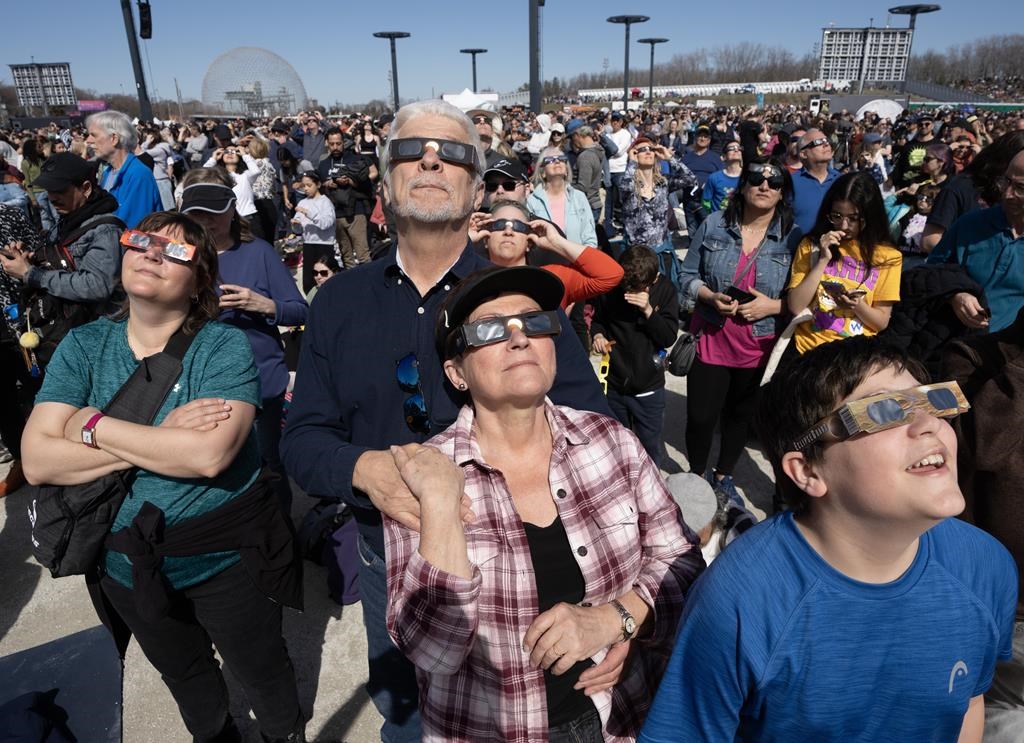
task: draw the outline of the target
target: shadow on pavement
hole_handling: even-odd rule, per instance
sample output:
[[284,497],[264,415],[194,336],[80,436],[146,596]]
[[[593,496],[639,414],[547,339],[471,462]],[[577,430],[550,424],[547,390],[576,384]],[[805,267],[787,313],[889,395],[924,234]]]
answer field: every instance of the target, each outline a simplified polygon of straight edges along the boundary
[[31,599],[44,571],[31,557],[30,542],[30,528],[27,512],[29,501],[26,490],[22,488],[2,499],[5,511],[4,525],[0,534],[0,583],[3,587],[3,599],[0,603],[0,640],[8,633],[18,620],[22,611]]

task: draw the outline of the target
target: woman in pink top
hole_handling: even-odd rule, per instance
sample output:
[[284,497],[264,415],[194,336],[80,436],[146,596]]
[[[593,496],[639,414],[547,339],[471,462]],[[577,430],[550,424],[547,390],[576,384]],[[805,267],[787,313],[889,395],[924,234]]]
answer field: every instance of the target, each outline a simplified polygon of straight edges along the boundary
[[[788,171],[777,161],[760,158],[744,166],[736,192],[725,210],[712,213],[695,232],[681,272],[681,283],[687,303],[694,307],[692,331],[700,334],[695,361],[688,377],[686,440],[687,454],[692,472],[705,473],[711,483],[739,502],[732,474],[746,441],[749,422],[755,409],[760,379],[777,336],[784,325],[782,295],[799,235],[788,202],[793,187]],[[708,468],[713,432],[720,421],[721,445],[715,469]]]

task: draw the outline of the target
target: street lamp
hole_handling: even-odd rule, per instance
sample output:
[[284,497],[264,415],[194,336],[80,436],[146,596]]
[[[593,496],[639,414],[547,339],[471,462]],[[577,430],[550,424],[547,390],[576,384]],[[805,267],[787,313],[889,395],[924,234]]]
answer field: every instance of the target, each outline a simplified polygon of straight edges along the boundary
[[487,49],[477,48],[470,48],[466,49],[461,49],[460,53],[472,55],[472,71],[473,91],[477,92],[477,77],[476,56],[487,52]]
[[[913,32],[916,26],[916,18],[918,14],[935,12],[940,10],[941,6],[934,4],[911,4],[890,8],[888,12],[895,15],[910,15],[909,29]],[[909,68],[910,55],[913,39],[913,34],[912,32],[907,52],[907,63],[905,67],[903,78],[900,89],[901,93],[906,93],[907,75]]]
[[616,15],[608,18],[606,22],[625,25],[625,54],[623,92],[623,109],[628,111],[628,91],[629,69],[629,44],[630,28],[631,24],[645,22],[649,20],[649,16],[639,15]]
[[390,44],[392,75],[393,101],[394,110],[397,114],[399,107],[399,95],[396,51],[395,40],[401,38],[408,38],[411,34],[407,32],[376,32],[372,35],[377,38],[384,38],[389,40]]
[[652,105],[653,97],[654,63],[654,53],[655,45],[670,41],[665,38],[644,38],[638,40],[638,43],[643,43],[650,44],[651,49],[650,54],[649,92],[648,95],[648,106]]
[[136,90],[140,108],[140,121],[152,121],[152,113],[151,104],[149,99],[138,46],[134,17],[129,0],[121,0],[122,9],[136,84]]

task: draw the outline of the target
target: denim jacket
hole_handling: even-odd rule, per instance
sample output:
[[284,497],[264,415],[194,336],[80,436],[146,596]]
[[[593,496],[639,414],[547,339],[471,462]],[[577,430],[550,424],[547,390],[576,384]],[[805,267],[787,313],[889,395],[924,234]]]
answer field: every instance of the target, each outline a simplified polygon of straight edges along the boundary
[[[742,249],[742,239],[739,227],[726,224],[723,210],[710,215],[696,231],[682,266],[681,281],[687,306],[710,323],[721,325],[721,316],[711,306],[698,300],[698,291],[702,285],[715,292],[722,292],[733,283]],[[774,299],[780,297],[788,281],[791,261],[803,234],[795,224],[785,236],[781,231],[781,220],[777,215],[766,232],[765,240],[756,261],[755,289]],[[752,325],[752,332],[755,337],[780,334],[786,325],[782,314],[763,318]]]

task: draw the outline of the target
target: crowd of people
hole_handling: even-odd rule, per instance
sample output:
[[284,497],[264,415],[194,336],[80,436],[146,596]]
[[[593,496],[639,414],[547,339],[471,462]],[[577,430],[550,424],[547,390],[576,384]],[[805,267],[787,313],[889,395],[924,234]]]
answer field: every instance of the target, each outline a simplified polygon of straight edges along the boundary
[[[1024,614],[1018,602],[1024,530],[1019,500],[1017,358],[1024,349],[1024,115],[1017,113],[815,114],[797,107],[530,111],[421,101],[379,118],[304,112],[290,118],[144,123],[108,110],[75,127],[0,133],[0,371],[0,435],[13,463],[0,496],[45,485],[75,488],[119,472],[128,491],[87,579],[108,623],[127,626],[165,681],[195,741],[240,741],[214,645],[241,684],[266,740],[304,741],[306,716],[281,628],[283,607],[302,607],[291,488],[343,505],[354,524],[345,572],[358,575],[372,696],[386,741],[982,740],[1019,741],[1024,735]],[[122,386],[179,349],[180,370],[152,421],[123,420],[113,405]],[[754,435],[774,470],[774,512],[757,524],[736,468]],[[666,373],[689,344],[685,421],[666,416]],[[684,431],[688,474],[667,453],[665,429]]]

